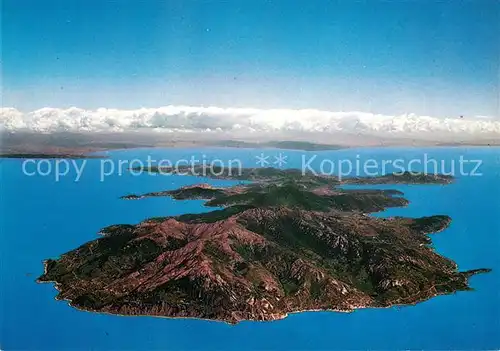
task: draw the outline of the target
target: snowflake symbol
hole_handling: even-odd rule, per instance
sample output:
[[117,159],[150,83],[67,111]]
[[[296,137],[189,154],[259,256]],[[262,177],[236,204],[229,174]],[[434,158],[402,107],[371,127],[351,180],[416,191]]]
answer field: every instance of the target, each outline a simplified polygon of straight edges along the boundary
[[266,156],[262,153],[261,152],[260,156],[256,156],[256,164],[262,167],[263,167],[270,164],[268,160],[269,156]]
[[274,164],[279,166],[280,167],[284,166],[287,162],[286,163],[287,156],[286,156],[281,153],[280,152],[278,156],[274,156],[275,159]]

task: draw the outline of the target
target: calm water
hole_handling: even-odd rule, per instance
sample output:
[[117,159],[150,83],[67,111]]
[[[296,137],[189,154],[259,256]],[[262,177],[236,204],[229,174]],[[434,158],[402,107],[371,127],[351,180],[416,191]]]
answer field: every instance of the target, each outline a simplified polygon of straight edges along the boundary
[[[54,300],[56,291],[51,284],[36,284],[35,280],[42,272],[42,260],[59,255],[95,238],[99,229],[110,224],[139,222],[147,217],[206,211],[201,201],[176,201],[166,198],[154,198],[135,201],[118,200],[120,195],[170,189],[207,180],[193,177],[167,176],[134,176],[127,172],[107,177],[104,182],[99,182],[100,160],[88,160],[79,183],[74,181],[74,171],[57,182],[50,176],[23,176],[21,169],[22,160],[2,160],[0,165],[1,185],[1,203],[0,328],[0,348],[4,350],[133,349],[368,349],[498,349],[500,345],[500,299],[498,286],[500,282],[500,176],[499,149],[472,148],[468,149],[405,149],[351,150],[320,152],[315,160],[349,158],[355,160],[358,153],[360,158],[388,159],[422,157],[423,151],[438,159],[457,160],[460,155],[483,161],[480,177],[459,177],[453,185],[398,186],[411,202],[410,207],[393,209],[377,215],[421,216],[446,213],[454,219],[449,229],[433,236],[434,247],[442,254],[455,260],[461,270],[484,267],[494,268],[492,273],[473,277],[470,282],[475,291],[438,297],[415,306],[399,308],[360,310],[350,314],[319,312],[294,314],[284,320],[272,322],[245,322],[232,326],[217,322],[193,320],[174,320],[146,317],[123,317],[82,312],[71,308],[64,302]],[[150,154],[157,158],[175,159],[206,155],[208,159],[219,158],[224,161],[239,157],[245,166],[255,166],[255,156],[263,152],[271,157],[278,154],[278,150],[231,150],[227,149],[189,150],[119,150],[109,154],[113,160],[143,158]],[[303,152],[283,151],[287,158],[287,167],[301,167]],[[209,181],[216,184],[229,185],[230,181]]]

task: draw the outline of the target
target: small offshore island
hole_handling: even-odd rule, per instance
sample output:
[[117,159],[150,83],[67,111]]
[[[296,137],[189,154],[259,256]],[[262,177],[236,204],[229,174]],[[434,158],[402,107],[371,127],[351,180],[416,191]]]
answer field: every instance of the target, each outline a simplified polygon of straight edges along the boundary
[[[45,271],[38,282],[55,282],[59,293],[57,297],[82,310],[117,314],[209,319],[235,323],[245,320],[275,320],[284,318],[290,313],[313,310],[350,311],[360,308],[415,304],[438,295],[471,289],[468,285],[468,278],[477,273],[490,272],[484,268],[459,273],[454,262],[433,252],[428,234],[441,231],[452,221],[445,215],[416,218],[376,218],[366,214],[409,203],[398,190],[345,190],[338,187],[345,184],[447,184],[454,180],[450,176],[404,173],[371,178],[353,178],[340,181],[334,177],[303,174],[298,170],[282,170],[270,168],[244,169],[242,173],[234,176],[223,171],[206,177],[246,181],[232,187],[222,188],[201,184],[156,193],[124,195],[124,199],[139,199],[155,196],[167,196],[179,200],[204,199],[207,207],[218,207],[211,212],[148,219],[136,225],[124,224],[112,225],[101,230],[102,237],[87,243],[55,259],[45,260]],[[142,172],[160,172],[158,168],[150,167]]]

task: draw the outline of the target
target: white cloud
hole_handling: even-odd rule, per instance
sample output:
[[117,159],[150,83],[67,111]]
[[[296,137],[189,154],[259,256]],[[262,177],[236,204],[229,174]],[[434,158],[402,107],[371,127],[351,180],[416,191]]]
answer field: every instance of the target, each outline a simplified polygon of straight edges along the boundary
[[82,132],[114,132],[139,130],[164,131],[176,131],[247,132],[279,132],[283,133],[318,132],[327,134],[342,132],[392,136],[397,137],[416,137],[422,135],[448,139],[455,136],[481,138],[500,138],[500,120],[481,116],[470,118],[441,118],[408,114],[395,116],[360,112],[337,112],[308,109],[297,110],[283,109],[266,109],[171,106],[156,108],[143,108],[135,110],[125,110],[101,108],[96,110],[86,110],[73,107],[68,109],[44,108],[27,113],[21,112],[13,108],[0,108],[0,129],[12,131],[23,130],[48,133],[61,131]]

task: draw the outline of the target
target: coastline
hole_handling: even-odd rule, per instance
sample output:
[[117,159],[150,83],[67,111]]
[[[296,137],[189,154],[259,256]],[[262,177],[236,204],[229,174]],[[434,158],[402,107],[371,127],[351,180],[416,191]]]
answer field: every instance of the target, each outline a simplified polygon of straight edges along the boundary
[[366,145],[318,144],[310,143],[314,145],[331,146],[331,148],[326,147],[317,149],[297,148],[263,145],[255,144],[246,146],[228,145],[219,145],[215,143],[197,142],[176,142],[168,144],[160,144],[147,146],[141,145],[126,147],[116,147],[99,148],[83,151],[79,151],[77,147],[72,153],[70,148],[60,152],[57,151],[53,152],[48,151],[34,152],[31,148],[24,150],[22,148],[12,152],[6,151],[0,152],[0,159],[6,158],[17,159],[99,159],[108,158],[108,155],[99,155],[99,153],[104,153],[116,151],[139,150],[146,150],[150,149],[154,150],[163,149],[189,149],[208,148],[213,149],[258,150],[262,149],[313,152],[332,152],[350,149],[389,149],[393,148],[414,149],[435,149],[458,148],[487,148],[500,149],[500,142],[496,144],[476,144],[472,143],[456,144],[438,144],[430,143],[421,145],[408,143],[382,144]]
[[[354,306],[350,309],[309,309],[290,311],[280,314],[276,317],[272,317],[268,319],[243,319],[232,322],[228,320],[207,318],[192,316],[172,316],[153,314],[125,314],[89,309],[82,308],[73,304],[71,299],[61,298],[59,296],[61,292],[60,285],[57,281],[50,280],[42,281],[37,278],[36,281],[37,284],[52,284],[58,293],[53,297],[57,301],[66,301],[70,307],[82,312],[94,313],[117,316],[124,317],[146,317],[172,319],[190,319],[224,323],[233,326],[243,322],[271,322],[286,319],[289,315],[310,312],[354,313],[356,310],[369,309],[381,309],[396,308],[406,306],[415,306],[421,303],[432,299],[438,296],[454,295],[458,292],[468,290],[457,290],[450,292],[435,292],[430,295],[418,298],[414,301],[409,303],[400,302],[385,306],[379,305],[362,305]],[[468,282],[470,278],[478,274],[491,272],[491,269],[475,269],[466,271],[459,271],[456,273],[467,275],[466,279]],[[43,260],[44,271],[44,275],[47,274],[47,264],[50,259]],[[428,235],[438,233],[446,230],[448,226],[437,231],[423,235]],[[450,260],[458,271],[458,264],[454,261]],[[430,247],[432,251],[438,253],[434,247]],[[413,296],[405,297],[405,300],[413,298]],[[103,235],[100,230],[97,235]],[[395,217],[386,217],[389,218],[397,218]]]
[[[67,299],[59,298],[60,289],[59,288],[59,284],[55,281],[39,281],[37,278],[36,282],[39,284],[52,284],[58,293],[53,299],[57,301],[66,301],[69,307],[70,307],[81,312],[93,313],[121,317],[143,317],[169,319],[184,319],[223,323],[234,327],[242,322],[259,322],[257,323],[273,322],[287,319],[290,315],[311,312],[347,313],[348,314],[356,312],[357,310],[372,309],[386,309],[410,306],[415,306],[419,304],[439,296],[455,295],[458,291],[447,293],[436,293],[430,296],[423,298],[411,303],[399,303],[386,306],[374,306],[370,305],[362,306],[357,306],[350,310],[334,309],[308,309],[285,312],[278,317],[264,320],[250,319],[244,319],[233,322],[221,319],[214,319],[191,316],[170,316],[150,314],[124,314],[95,310],[81,308],[73,304],[71,299]],[[46,260],[44,260],[44,272],[46,272]]]

